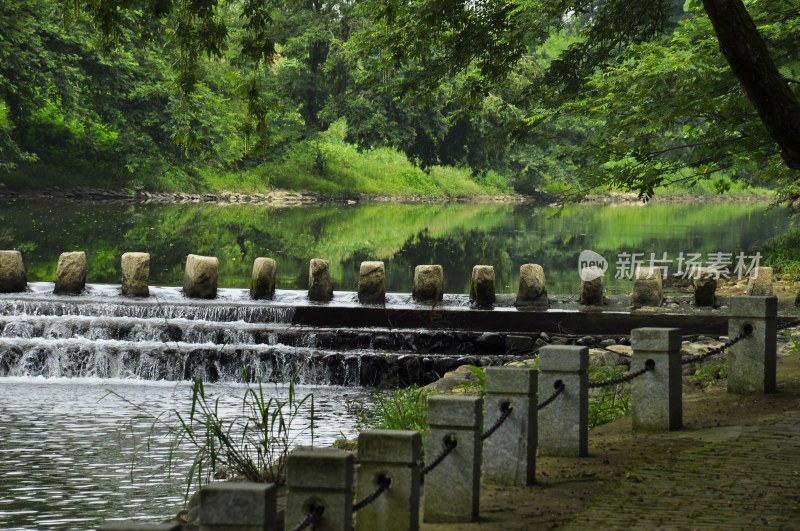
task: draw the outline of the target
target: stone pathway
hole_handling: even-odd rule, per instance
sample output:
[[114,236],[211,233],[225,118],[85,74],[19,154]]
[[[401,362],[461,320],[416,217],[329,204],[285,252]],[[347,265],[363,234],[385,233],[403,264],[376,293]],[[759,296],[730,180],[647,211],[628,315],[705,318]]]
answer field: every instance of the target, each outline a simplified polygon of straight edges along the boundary
[[794,412],[769,425],[738,427],[731,431],[709,430],[709,435],[717,440],[708,441],[700,450],[682,452],[634,470],[616,486],[596,497],[564,528],[573,530],[600,529],[800,529],[800,413]]

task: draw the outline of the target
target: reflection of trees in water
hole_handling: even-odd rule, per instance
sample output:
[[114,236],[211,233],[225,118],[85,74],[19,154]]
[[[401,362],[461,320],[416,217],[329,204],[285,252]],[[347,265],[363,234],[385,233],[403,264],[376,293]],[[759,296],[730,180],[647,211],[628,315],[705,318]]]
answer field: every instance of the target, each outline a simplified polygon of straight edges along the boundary
[[655,204],[644,206],[571,205],[560,209],[527,205],[368,205],[308,207],[276,210],[265,206],[94,204],[49,201],[45,202],[8,203],[1,210],[0,248],[22,249],[30,280],[53,280],[60,252],[85,249],[89,262],[89,282],[119,283],[119,257],[126,251],[150,252],[152,285],[181,285],[186,254],[195,253],[220,257],[220,286],[247,288],[254,258],[267,255],[278,260],[278,288],[307,288],[308,263],[311,258],[329,259],[336,289],[356,290],[361,260],[385,260],[388,292],[410,292],[414,266],[437,262],[445,267],[445,290],[450,293],[466,293],[473,265],[495,265],[498,292],[516,292],[520,264],[539,263],[545,268],[550,293],[569,293],[578,288],[577,257],[583,249],[593,249],[613,264],[619,251],[676,255],[680,252],[736,252],[749,249],[789,225],[784,211],[751,204]]

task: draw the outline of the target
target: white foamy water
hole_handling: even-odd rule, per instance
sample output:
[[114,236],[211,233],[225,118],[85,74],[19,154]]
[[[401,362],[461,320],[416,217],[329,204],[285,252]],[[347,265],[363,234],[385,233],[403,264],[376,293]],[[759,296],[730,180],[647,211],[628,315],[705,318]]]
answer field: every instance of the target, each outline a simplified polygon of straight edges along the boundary
[[[105,521],[129,519],[156,522],[171,516],[184,507],[185,477],[195,453],[186,443],[177,448],[170,471],[168,455],[173,438],[167,428],[153,421],[153,415],[174,426],[176,420],[173,411],[189,415],[192,387],[191,382],[138,381],[114,379],[25,378],[7,377],[0,380],[0,529],[93,529]],[[362,395],[361,389],[318,386],[300,386],[295,390],[298,397],[314,395],[314,445],[328,445],[343,434],[350,435],[355,420],[346,404]],[[221,416],[227,419],[242,414],[242,399],[248,387],[243,384],[206,384],[205,391],[210,403],[218,401]],[[302,407],[292,426],[292,445],[312,443],[309,425],[311,400]],[[286,397],[289,387],[264,384],[264,394]]]

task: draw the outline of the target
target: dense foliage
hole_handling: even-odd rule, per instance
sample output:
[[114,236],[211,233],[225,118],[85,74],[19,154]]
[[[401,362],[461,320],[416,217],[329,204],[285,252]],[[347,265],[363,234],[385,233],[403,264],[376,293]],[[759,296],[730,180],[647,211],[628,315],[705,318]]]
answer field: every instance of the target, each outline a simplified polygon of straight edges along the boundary
[[[137,189],[266,189],[273,186],[316,189],[332,193],[420,193],[428,195],[582,190],[612,186],[650,196],[662,185],[711,179],[724,191],[734,179],[777,187],[788,202],[798,196],[789,147],[777,140],[764,114],[714,34],[721,24],[708,18],[709,4],[739,0],[590,1],[586,0],[461,1],[457,0],[177,0],[60,2],[56,0],[29,0],[0,4],[0,185],[19,187],[73,183]],[[747,0],[745,4],[792,99],[800,92],[800,15],[792,0]],[[370,175],[384,175],[386,182],[375,183]]]

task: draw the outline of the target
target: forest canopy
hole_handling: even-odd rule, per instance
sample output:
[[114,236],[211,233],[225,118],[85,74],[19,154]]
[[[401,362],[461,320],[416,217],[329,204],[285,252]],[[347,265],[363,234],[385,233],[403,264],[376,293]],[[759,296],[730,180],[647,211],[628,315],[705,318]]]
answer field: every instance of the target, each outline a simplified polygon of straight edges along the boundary
[[433,168],[457,166],[479,185],[525,193],[617,188],[649,197],[665,184],[711,182],[721,191],[737,182],[773,186],[788,204],[800,197],[800,11],[792,0],[465,0],[93,0],[83,1],[27,0],[0,4],[0,182],[17,185],[60,176],[108,187],[199,190],[212,185],[329,187],[333,193],[354,188],[342,166],[362,156],[390,162],[410,187]]

